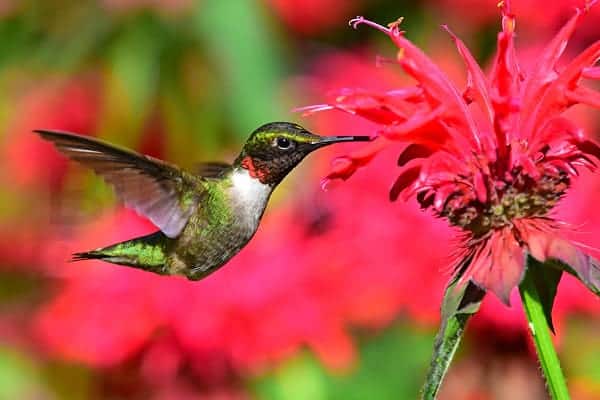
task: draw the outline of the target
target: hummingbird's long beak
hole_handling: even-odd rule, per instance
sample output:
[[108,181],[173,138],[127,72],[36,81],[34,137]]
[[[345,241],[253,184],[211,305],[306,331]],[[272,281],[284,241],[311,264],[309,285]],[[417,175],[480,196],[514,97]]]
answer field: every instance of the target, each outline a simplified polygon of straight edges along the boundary
[[335,143],[343,142],[362,141],[370,141],[373,139],[368,136],[325,136],[320,138],[312,144],[319,147],[324,146]]

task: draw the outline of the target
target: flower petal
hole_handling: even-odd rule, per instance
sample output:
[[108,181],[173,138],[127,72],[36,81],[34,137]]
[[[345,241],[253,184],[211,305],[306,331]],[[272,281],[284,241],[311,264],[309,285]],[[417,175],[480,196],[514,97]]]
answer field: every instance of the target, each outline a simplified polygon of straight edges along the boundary
[[487,79],[484,74],[479,65],[474,58],[471,53],[462,40],[460,40],[446,25],[441,26],[448,32],[455,43],[459,53],[463,59],[467,68],[468,78],[467,91],[475,93],[474,99],[485,113],[487,115],[490,125],[493,121],[493,115],[494,113],[491,101],[489,95],[489,87]]
[[373,159],[379,151],[381,151],[386,145],[385,140],[381,138],[378,138],[367,145],[353,152],[346,156],[339,157],[333,161],[331,171],[323,180],[321,185],[325,186],[328,181],[336,179],[346,180],[355,173],[357,169],[365,165]]
[[580,104],[584,104],[596,108],[600,108],[600,93],[594,90],[590,89],[586,87],[577,87],[576,89],[566,92],[566,97],[571,103]]
[[408,146],[403,150],[398,159],[397,165],[401,167],[406,165],[409,162],[415,159],[422,158],[427,158],[433,153],[431,149],[425,145],[413,143]]
[[488,240],[489,243],[487,251],[481,254],[482,258],[474,267],[470,276],[474,283],[486,290],[490,290],[502,301],[507,305],[510,305],[510,293],[520,282],[523,276],[525,269],[525,262],[526,258],[525,254],[509,228],[505,228],[494,232]]
[[424,91],[432,97],[431,104],[444,104],[445,108],[445,115],[454,117],[455,121],[462,129],[458,130],[474,149],[481,150],[481,145],[478,132],[475,123],[464,99],[450,80],[440,68],[416,46],[402,35],[398,28],[394,26],[388,34],[400,50],[398,54],[398,61],[405,71],[421,84]]
[[596,159],[600,160],[600,146],[594,142],[590,140],[583,140],[585,141],[578,142],[576,145],[580,151],[581,151],[586,154],[593,155]]
[[596,41],[581,53],[565,67],[563,71],[558,75],[536,99],[537,103],[534,109],[526,115],[527,119],[523,123],[522,133],[523,137],[534,137],[537,133],[544,125],[546,121],[550,120],[574,104],[565,97],[566,90],[572,90],[576,87],[584,69],[594,65],[600,57],[600,41]]
[[398,177],[391,188],[389,194],[389,198],[391,202],[396,201],[398,197],[401,192],[412,184],[419,177],[421,170],[421,166],[414,166],[403,171]]
[[533,69],[528,73],[527,78],[524,84],[524,90],[525,96],[523,100],[522,114],[526,116],[532,115],[532,113],[538,103],[543,90],[550,82],[556,78],[556,64],[563,53],[570,38],[581,19],[583,14],[579,10],[563,27],[547,46],[539,57]]

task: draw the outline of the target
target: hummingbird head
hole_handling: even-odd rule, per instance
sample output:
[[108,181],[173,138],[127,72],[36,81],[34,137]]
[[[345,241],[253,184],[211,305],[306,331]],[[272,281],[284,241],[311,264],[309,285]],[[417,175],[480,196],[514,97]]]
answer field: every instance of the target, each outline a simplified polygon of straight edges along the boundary
[[248,170],[251,176],[257,178],[263,183],[273,186],[278,184],[284,177],[310,153],[315,150],[333,143],[355,141],[370,141],[370,136],[319,136],[312,133],[297,124],[285,122],[272,122],[261,126],[254,131],[245,144],[240,154],[236,160],[235,165]]

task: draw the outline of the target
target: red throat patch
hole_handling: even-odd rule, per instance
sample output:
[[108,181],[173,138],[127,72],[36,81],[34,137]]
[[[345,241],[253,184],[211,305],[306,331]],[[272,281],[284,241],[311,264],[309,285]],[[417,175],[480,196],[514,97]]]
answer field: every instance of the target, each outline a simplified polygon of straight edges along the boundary
[[257,168],[251,156],[245,156],[242,160],[240,166],[245,169],[248,170],[249,174],[252,178],[258,179],[262,183],[266,183],[267,175],[269,170],[265,168]]

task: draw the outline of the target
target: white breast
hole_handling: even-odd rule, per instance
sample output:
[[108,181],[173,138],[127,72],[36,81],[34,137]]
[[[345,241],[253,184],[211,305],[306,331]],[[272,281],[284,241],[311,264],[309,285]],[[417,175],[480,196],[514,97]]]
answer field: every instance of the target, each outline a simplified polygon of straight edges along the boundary
[[258,179],[251,177],[247,169],[239,168],[233,171],[231,178],[232,186],[230,190],[233,205],[240,219],[239,223],[246,225],[253,234],[257,227],[268,200],[272,191],[272,187],[266,184],[261,183]]

